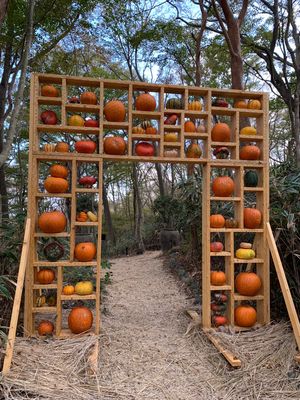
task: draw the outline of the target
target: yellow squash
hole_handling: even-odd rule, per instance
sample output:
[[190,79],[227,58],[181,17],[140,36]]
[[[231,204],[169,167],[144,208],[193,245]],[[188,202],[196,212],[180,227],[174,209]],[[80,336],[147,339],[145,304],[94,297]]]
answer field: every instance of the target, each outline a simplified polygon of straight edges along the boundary
[[75,286],[75,293],[79,295],[88,295],[93,293],[93,283],[90,281],[80,281],[82,282],[78,282]]
[[246,260],[255,258],[255,251],[253,249],[249,249],[239,248],[240,249],[236,250],[236,258],[240,259],[244,259]]

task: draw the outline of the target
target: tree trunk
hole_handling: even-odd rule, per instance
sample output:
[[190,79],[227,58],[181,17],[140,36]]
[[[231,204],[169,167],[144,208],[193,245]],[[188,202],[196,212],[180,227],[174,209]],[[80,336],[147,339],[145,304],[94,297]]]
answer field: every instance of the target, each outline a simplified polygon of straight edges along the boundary
[[132,168],[132,176],[134,200],[134,234],[137,245],[137,250],[139,254],[140,254],[144,253],[145,249],[142,234],[143,217],[142,208],[142,204],[138,183],[138,170],[137,172],[138,165],[135,163],[133,163]]
[[106,186],[103,183],[103,204],[105,220],[107,228],[108,236],[108,238],[114,246],[116,244],[116,240],[115,233],[113,227],[111,215],[109,205],[107,194]]
[[159,163],[155,163],[155,168],[157,172],[158,181],[159,187],[160,196],[163,197],[165,194],[165,190],[163,177],[161,165]]
[[7,12],[8,1],[10,0],[0,0],[0,30],[1,28]]
[[[295,114],[294,125],[294,130],[295,128],[294,134],[296,145],[296,160],[297,168],[300,168],[300,97],[297,92],[297,94],[295,96],[295,102],[294,100],[295,105],[294,116]],[[298,85],[299,87],[300,85],[300,84]]]
[[1,206],[1,222],[9,217],[8,210],[8,196],[6,183],[5,176],[5,166],[1,166],[3,167],[0,167],[0,186]]

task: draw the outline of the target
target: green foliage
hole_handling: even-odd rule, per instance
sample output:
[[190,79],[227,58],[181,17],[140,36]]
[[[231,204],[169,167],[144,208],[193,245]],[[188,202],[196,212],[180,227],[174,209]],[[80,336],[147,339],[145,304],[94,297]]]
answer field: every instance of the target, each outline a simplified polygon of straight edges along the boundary
[[181,210],[181,205],[177,199],[168,195],[164,195],[166,196],[161,196],[155,199],[153,206],[153,211],[156,216],[157,222],[161,227],[170,228],[175,228],[178,218],[178,216]]

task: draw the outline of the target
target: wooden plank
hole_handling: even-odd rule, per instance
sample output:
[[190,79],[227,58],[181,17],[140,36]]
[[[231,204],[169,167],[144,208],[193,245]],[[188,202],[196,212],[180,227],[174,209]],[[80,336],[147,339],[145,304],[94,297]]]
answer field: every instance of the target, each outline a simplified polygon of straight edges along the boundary
[[97,253],[96,258],[97,256],[96,279],[96,305],[95,303],[96,310],[95,333],[98,335],[100,332],[100,325],[101,305],[100,303],[101,295],[100,291],[101,287],[101,275],[102,243],[102,221],[103,199],[103,184],[102,186],[103,178],[103,160],[101,159],[98,165],[98,180],[99,184],[98,191],[99,189],[98,212],[98,232],[97,245]]
[[21,255],[20,261],[17,281],[12,312],[7,340],[6,350],[3,367],[3,371],[2,371],[4,375],[9,372],[12,360],[17,327],[20,307],[25,277],[26,267],[27,269],[29,259],[30,239],[31,220],[27,217],[26,223]]
[[229,350],[224,347],[219,338],[217,338],[206,329],[204,329],[204,332],[207,337],[216,348],[224,357],[230,364],[233,367],[237,368],[241,367],[241,360],[240,360]]
[[285,302],[293,330],[298,349],[300,351],[300,325],[299,320],[289,287],[284,270],[277,247],[275,241],[272,231],[270,223],[268,221],[267,226],[267,239],[268,243],[271,253],[277,275],[280,285]]

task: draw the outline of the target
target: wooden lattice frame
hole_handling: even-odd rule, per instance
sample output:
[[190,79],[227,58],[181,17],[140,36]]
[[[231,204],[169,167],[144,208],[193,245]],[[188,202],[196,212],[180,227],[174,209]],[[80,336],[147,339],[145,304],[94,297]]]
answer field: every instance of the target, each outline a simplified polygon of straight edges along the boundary
[[[40,313],[52,313],[56,315],[56,337],[70,336],[70,331],[62,329],[62,302],[84,297],[75,295],[62,296],[63,274],[63,267],[92,266],[96,268],[96,292],[83,299],[95,300],[95,320],[93,333],[100,333],[100,295],[102,208],[102,184],[96,189],[77,189],[77,163],[84,162],[98,164],[99,182],[102,183],[103,172],[103,162],[109,161],[161,162],[203,164],[202,223],[202,323],[204,328],[211,328],[211,293],[217,290],[224,290],[228,295],[227,315],[230,323],[234,326],[234,305],[243,300],[251,300],[257,303],[258,323],[263,324],[269,322],[269,253],[266,236],[266,225],[269,219],[269,169],[268,158],[269,154],[268,131],[268,97],[267,93],[167,85],[158,85],[139,82],[110,80],[34,73],[31,80],[30,107],[29,189],[28,202],[28,213],[32,221],[29,266],[26,277],[25,326],[25,334],[35,335],[35,314]],[[69,198],[71,202],[71,215],[69,231],[53,236],[70,238],[70,256],[68,260],[51,263],[37,260],[36,242],[39,237],[51,236],[37,231],[37,222],[38,200],[49,197]],[[212,168],[227,168],[236,170],[235,179],[236,187],[234,197],[229,200],[234,203],[235,215],[239,221],[239,227],[234,229],[210,229],[210,202],[228,200],[211,196],[211,172]],[[263,216],[263,223],[259,229],[251,230],[256,237],[254,246],[258,257],[249,261],[239,260],[234,257],[234,235],[250,231],[243,227],[244,192],[255,192],[256,202]],[[58,153],[42,152],[39,139],[45,132],[50,133],[86,134],[98,136],[99,142],[98,154]],[[39,164],[45,161],[58,161],[69,162],[71,166],[71,189],[69,193],[58,195],[52,195],[38,190]],[[97,259],[88,263],[74,262],[75,228],[80,224],[98,228]],[[255,265],[264,285],[258,295],[250,298],[236,294],[234,290],[234,269],[242,262]],[[103,118],[104,92],[114,89],[127,92],[127,111],[126,122],[108,122]],[[98,211],[98,222],[80,223],[76,222],[76,194],[81,192],[95,193],[99,196]],[[127,130],[128,150],[125,156],[115,156],[103,154],[103,131],[108,130]],[[210,134],[213,116],[230,116],[232,136],[229,143],[212,142]],[[72,104],[68,103],[68,90],[70,86],[97,89],[99,105]],[[215,96],[230,99],[259,99],[262,105],[262,110],[226,108],[212,106],[212,100]],[[85,111],[99,116],[100,128],[72,127],[67,125],[67,113],[84,113]],[[134,110],[134,97],[140,90],[156,93],[158,103],[157,112],[144,112]],[[226,286],[214,287],[210,284],[211,261],[214,256],[224,257],[227,279]],[[241,141],[255,141],[261,150],[261,159],[257,161],[239,161],[239,149]],[[61,125],[43,125],[39,123],[40,106],[59,107],[61,111]],[[57,290],[57,307],[34,308],[35,298],[43,288],[52,288]],[[131,130],[135,119],[148,119],[157,121],[158,135],[134,135]],[[57,283],[43,286],[36,284],[34,275],[38,267],[57,267]],[[134,154],[134,143],[136,139],[157,142],[157,155],[153,157],[139,157]],[[203,156],[199,159],[188,159],[185,155],[186,140],[202,140]],[[184,133],[184,122],[185,118],[202,119],[207,127],[206,133]],[[218,254],[210,253],[210,242],[211,234],[217,231],[225,234],[225,251]],[[247,135],[239,136],[241,118],[256,118],[257,135]],[[181,94],[184,104],[182,110],[165,110],[165,95],[167,94]],[[245,169],[255,169],[259,175],[259,186],[255,188],[245,188],[243,178]],[[40,86],[47,83],[60,86],[61,97],[53,98],[40,96]],[[227,146],[231,153],[231,160],[218,160],[213,157],[211,149],[217,146]],[[188,111],[189,96],[202,99],[204,111]],[[164,142],[164,131],[178,131],[179,140],[175,143]],[[177,114],[180,124],[175,126],[163,125],[166,114]],[[172,158],[163,156],[165,148],[174,148],[179,150],[179,156]]]

